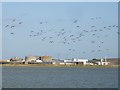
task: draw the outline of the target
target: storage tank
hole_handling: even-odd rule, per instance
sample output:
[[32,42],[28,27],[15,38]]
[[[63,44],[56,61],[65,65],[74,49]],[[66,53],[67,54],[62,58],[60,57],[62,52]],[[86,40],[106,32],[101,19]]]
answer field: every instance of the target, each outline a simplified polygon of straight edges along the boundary
[[52,62],[52,56],[42,56],[41,59],[42,60],[45,62]]

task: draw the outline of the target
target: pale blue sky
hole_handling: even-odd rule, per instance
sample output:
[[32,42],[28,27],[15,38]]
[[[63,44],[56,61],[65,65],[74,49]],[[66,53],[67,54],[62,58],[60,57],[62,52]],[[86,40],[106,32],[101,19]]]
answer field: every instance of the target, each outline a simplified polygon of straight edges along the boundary
[[0,17],[0,44],[1,42],[0,47],[0,59],[2,59],[2,3],[0,3],[0,14],[1,12]]
[[[68,58],[86,58],[90,59],[94,58],[111,57],[118,57],[118,46],[117,27],[116,27],[118,23],[118,4],[113,2],[109,3],[93,3],[95,2],[85,3],[80,2],[72,3],[74,2],[68,3],[53,3],[55,2],[48,3],[44,3],[40,2],[36,3],[29,3],[25,2],[21,3],[14,3],[10,2],[12,3],[3,3],[2,6],[2,12],[3,29],[2,27],[3,33],[3,59],[9,58],[17,56],[19,57],[23,57],[29,55],[50,55],[54,57],[52,58],[58,58],[58,56],[63,59]],[[58,36],[59,33],[65,33],[62,35]],[[39,33],[39,35],[37,36],[32,35],[35,34]],[[52,41],[55,43],[50,43],[48,42]],[[75,35],[71,38],[70,35]],[[19,22],[23,22],[20,25]],[[6,25],[10,25],[7,28]],[[46,39],[43,42],[42,39]],[[11,27],[11,26],[16,26],[12,28]],[[96,27],[91,27],[91,26],[95,26]],[[64,29],[64,31],[60,30]],[[41,35],[41,31],[42,29],[42,33]],[[63,43],[65,40],[65,44]],[[83,35],[80,37],[78,36]],[[76,23],[73,22],[76,21]],[[113,26],[116,25],[115,27]],[[30,32],[33,31],[35,32]],[[33,36],[28,36],[31,35]]]

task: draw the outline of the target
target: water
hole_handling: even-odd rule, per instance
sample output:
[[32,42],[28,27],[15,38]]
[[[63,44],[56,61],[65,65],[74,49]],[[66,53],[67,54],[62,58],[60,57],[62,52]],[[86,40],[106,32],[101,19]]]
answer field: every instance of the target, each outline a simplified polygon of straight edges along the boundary
[[117,88],[118,86],[118,72],[117,68],[89,68],[71,67],[3,67],[2,70],[2,87],[7,88]]

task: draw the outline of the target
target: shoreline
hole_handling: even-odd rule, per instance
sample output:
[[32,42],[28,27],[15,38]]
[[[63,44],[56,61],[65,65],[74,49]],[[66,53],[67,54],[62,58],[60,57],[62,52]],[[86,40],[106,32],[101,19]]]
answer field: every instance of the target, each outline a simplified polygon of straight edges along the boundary
[[92,65],[93,66],[89,65],[59,65],[55,64],[57,65],[47,64],[0,64],[0,67],[74,67],[87,68],[119,68],[119,66],[104,66]]

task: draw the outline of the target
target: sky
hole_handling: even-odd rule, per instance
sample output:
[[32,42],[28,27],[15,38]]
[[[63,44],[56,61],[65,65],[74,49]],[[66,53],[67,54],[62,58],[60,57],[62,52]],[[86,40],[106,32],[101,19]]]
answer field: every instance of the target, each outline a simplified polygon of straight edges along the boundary
[[0,57],[1,59],[2,49],[2,3],[0,3],[0,44],[1,42],[0,47]]
[[46,3],[40,2],[5,2],[3,3],[2,4],[2,58],[4,59],[8,59],[12,57],[20,57],[24,58],[26,56],[31,55],[40,56],[45,55],[49,55],[53,57],[54,58],[66,59],[77,58],[88,58],[86,59],[101,58],[107,57],[109,58],[118,57],[118,3],[108,2],[88,2],[44,2]]

